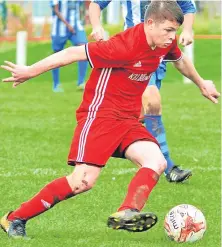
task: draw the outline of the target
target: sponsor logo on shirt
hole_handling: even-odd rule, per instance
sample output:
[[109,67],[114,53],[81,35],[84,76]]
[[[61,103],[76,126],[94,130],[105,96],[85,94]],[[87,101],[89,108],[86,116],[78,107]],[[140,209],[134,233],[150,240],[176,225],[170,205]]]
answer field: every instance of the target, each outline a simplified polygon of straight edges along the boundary
[[151,76],[151,74],[131,74],[128,78],[135,81],[148,81]]

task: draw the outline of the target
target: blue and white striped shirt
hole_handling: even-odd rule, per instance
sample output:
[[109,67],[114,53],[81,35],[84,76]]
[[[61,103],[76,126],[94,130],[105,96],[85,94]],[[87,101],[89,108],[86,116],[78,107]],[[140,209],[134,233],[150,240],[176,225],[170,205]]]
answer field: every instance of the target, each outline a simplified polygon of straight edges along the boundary
[[[51,0],[51,5],[52,9],[54,8],[54,6],[58,4],[59,11],[66,20],[74,29],[83,30],[83,27],[80,18],[80,5],[82,1],[70,0]],[[57,36],[64,37],[69,34],[69,31],[66,26],[58,17],[54,11],[55,10],[52,10],[52,29],[51,34],[53,36]]]
[[[144,16],[146,8],[150,1],[138,0],[121,0],[124,22],[124,29],[134,26],[142,22],[144,22]],[[191,0],[184,0],[182,1],[177,1],[178,4],[182,10],[184,14],[190,13],[194,13],[196,12],[196,8],[194,2]],[[105,8],[112,0],[107,1],[105,0],[93,0],[93,2],[97,3],[100,7],[101,10]]]

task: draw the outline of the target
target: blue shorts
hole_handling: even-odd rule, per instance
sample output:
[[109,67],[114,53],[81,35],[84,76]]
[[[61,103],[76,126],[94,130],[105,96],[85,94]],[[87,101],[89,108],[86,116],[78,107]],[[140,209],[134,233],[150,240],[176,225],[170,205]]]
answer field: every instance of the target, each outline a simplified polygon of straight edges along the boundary
[[166,71],[166,62],[162,62],[159,66],[157,70],[153,73],[149,82],[148,86],[155,85],[160,91],[161,85],[161,83],[164,77],[165,77]]
[[75,46],[81,44],[86,44],[88,42],[87,39],[86,34],[84,30],[78,30],[76,27],[75,29],[75,34],[68,32],[66,36],[62,37],[58,36],[51,36],[52,42],[52,48],[55,52],[63,50],[65,45],[68,40],[70,40],[73,46]]

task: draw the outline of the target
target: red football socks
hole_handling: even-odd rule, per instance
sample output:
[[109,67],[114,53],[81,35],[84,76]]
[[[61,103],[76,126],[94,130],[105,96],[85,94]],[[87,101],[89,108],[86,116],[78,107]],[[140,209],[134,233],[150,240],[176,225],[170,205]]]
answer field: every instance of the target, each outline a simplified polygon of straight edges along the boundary
[[14,211],[8,216],[8,220],[13,221],[11,220],[19,219],[28,220],[46,211],[51,208],[56,204],[61,201],[69,198],[73,196],[74,196],[72,190],[67,181],[66,177],[62,177],[55,180],[45,186],[41,191],[28,201],[23,203],[18,209]]
[[136,209],[140,211],[144,206],[152,190],[157,183],[159,176],[156,172],[148,168],[140,168],[139,170],[133,178],[130,183],[128,188],[128,192],[124,201],[118,210],[119,211],[121,211],[127,209]]

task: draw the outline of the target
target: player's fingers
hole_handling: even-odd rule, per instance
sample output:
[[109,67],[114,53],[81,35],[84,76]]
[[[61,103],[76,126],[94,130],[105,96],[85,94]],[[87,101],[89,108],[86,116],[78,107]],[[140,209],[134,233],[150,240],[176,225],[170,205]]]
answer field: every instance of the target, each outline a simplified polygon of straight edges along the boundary
[[103,40],[103,39],[100,33],[96,32],[98,33],[95,33],[95,40],[98,41]]
[[192,44],[192,40],[188,40],[190,39],[184,41],[184,46],[186,46]]
[[211,96],[210,95],[210,99],[213,103],[217,104],[218,102],[218,101],[215,97]]
[[97,35],[95,39],[97,41],[102,41],[103,39],[101,36]]
[[220,93],[216,92],[211,95],[216,99],[218,99],[220,97]]
[[4,63],[13,68],[17,67],[15,66],[17,65],[9,61],[4,61]]
[[9,77],[4,79],[3,78],[2,82],[14,82],[15,80],[15,78],[13,77]]
[[180,35],[179,40],[179,44],[182,44],[184,42],[184,38],[183,35]]
[[183,42],[181,44],[184,46],[190,45],[189,44],[188,40],[183,40]]
[[89,38],[97,41],[96,36],[96,34],[95,33],[91,33],[89,36]]
[[220,97],[220,93],[218,92],[216,92],[215,95],[216,97]]
[[98,37],[97,33],[94,33],[93,36],[94,40],[98,41]]
[[189,45],[193,43],[193,40],[189,40],[187,43],[187,45]]
[[185,47],[186,46],[192,43],[189,39],[186,39],[184,38],[181,44]]
[[1,69],[2,68],[8,71],[13,73],[14,72],[14,68],[4,65],[1,65]]
[[205,94],[204,96],[214,103],[217,104],[215,103],[219,103],[218,102],[217,98],[210,94]]
[[17,87],[17,86],[22,83],[19,82],[14,82],[13,84],[13,88]]

